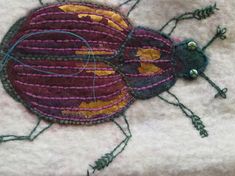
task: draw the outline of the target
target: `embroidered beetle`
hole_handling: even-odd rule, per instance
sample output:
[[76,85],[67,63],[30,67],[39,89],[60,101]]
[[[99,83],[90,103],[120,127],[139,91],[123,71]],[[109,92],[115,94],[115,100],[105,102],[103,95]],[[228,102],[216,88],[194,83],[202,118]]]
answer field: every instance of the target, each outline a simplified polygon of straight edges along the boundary
[[[199,117],[183,104],[169,90],[175,83],[177,78],[182,77],[188,79],[193,79],[199,76],[203,77],[214,87],[219,91],[217,95],[226,98],[226,89],[222,90],[203,73],[208,63],[208,59],[204,52],[207,47],[217,38],[225,39],[226,28],[218,28],[216,35],[201,49],[193,39],[188,39],[179,43],[174,42],[170,37],[179,21],[190,19],[196,19],[200,20],[209,17],[217,9],[215,5],[199,10],[183,14],[170,20],[161,29],[157,31],[142,27],[133,27],[126,18],[116,11],[110,8],[90,3],[73,2],[54,4],[35,10],[26,17],[18,20],[6,35],[1,44],[1,79],[5,89],[14,99],[20,102],[30,111],[38,116],[39,120],[36,126],[28,136],[5,135],[0,137],[0,143],[15,140],[34,140],[37,136],[50,127],[53,123],[90,125],[112,120],[122,131],[126,138],[111,152],[106,154],[95,162],[95,166],[91,166],[94,171],[103,169],[111,163],[115,157],[123,151],[131,137],[130,127],[123,112],[137,99],[148,99],[156,96],[169,103],[179,107],[187,117],[191,118],[192,122],[202,137],[206,137],[208,133]],[[51,123],[36,134],[36,129],[43,118]],[[171,102],[158,94],[166,91],[176,99],[177,103]],[[113,119],[122,115],[127,125],[127,131]],[[173,21],[175,24],[169,34],[161,33]]]

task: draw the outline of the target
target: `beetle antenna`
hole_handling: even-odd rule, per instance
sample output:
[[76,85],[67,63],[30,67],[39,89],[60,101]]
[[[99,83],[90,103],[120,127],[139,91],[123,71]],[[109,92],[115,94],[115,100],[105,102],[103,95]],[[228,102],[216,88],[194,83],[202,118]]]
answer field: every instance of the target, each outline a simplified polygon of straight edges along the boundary
[[213,38],[202,48],[203,51],[207,49],[217,38],[221,38],[219,39],[224,40],[228,37],[225,35],[227,31],[227,28],[223,28],[220,26],[218,26],[217,29],[217,31]]
[[216,89],[218,93],[215,95],[215,98],[221,97],[225,99],[227,98],[227,95],[226,94],[228,90],[229,89],[225,88],[222,89],[218,86],[208,77],[203,73],[200,73],[200,76],[204,78],[204,79],[210,83],[210,85]]

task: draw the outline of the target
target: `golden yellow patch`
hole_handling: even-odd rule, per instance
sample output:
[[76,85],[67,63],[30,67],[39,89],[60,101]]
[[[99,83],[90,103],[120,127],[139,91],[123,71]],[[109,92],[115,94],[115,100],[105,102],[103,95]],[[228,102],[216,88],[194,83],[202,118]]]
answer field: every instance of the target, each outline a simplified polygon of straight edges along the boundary
[[93,21],[98,22],[99,22],[104,18],[101,16],[95,15],[83,14],[79,14],[78,16],[79,18],[86,17],[90,17]]
[[162,69],[158,67],[153,64],[149,63],[141,63],[141,65],[138,69],[139,72],[143,74],[152,74],[159,73],[163,70]]
[[[100,19],[100,16],[102,19],[101,15],[107,17],[111,18],[113,20],[109,20],[108,18],[108,25],[116,29],[121,30],[123,29],[118,26],[118,25],[113,22],[114,21],[120,25],[124,28],[128,28],[128,25],[120,14],[117,13],[112,11],[99,9],[93,8],[87,6],[81,5],[72,5],[66,4],[68,5],[63,5],[59,7],[59,8],[65,12],[69,12],[84,13],[84,15],[78,17],[86,16],[90,16],[92,20],[97,21],[97,19],[99,23]],[[93,15],[87,14],[85,13],[93,13],[98,15]]]
[[[85,17],[90,17],[93,21],[98,22],[99,22],[104,18],[101,16],[95,15],[85,14],[81,14],[77,16],[80,18]],[[121,31],[122,31],[122,28],[120,27],[112,21],[108,19],[108,24],[109,26]]]
[[91,50],[93,51],[85,50],[81,50],[83,51],[75,51],[75,54],[80,55],[110,55],[115,54],[113,52],[109,51],[95,51]]
[[106,71],[100,70],[97,70],[93,71],[87,71],[85,72],[92,73],[93,73],[98,76],[106,76],[110,75],[115,74],[115,71]]
[[160,59],[161,55],[160,51],[155,49],[148,49],[140,48],[139,50],[138,48],[137,54],[136,56],[140,57],[141,60],[156,60]]
[[[89,103],[83,102],[80,104],[79,108],[90,108],[97,109],[96,111],[92,110],[88,110],[72,111],[62,111],[62,114],[65,115],[80,115],[85,117],[86,118],[91,118],[98,115],[110,115],[116,112],[125,107],[128,101],[129,100],[125,100],[119,101],[122,99],[126,96],[127,92],[126,90],[123,90],[120,95],[116,96],[113,100],[107,101],[103,101],[99,100],[92,102]],[[115,104],[116,103],[116,102],[120,102],[116,104]],[[113,106],[108,107],[110,105],[111,105]],[[116,105],[113,105],[111,104],[114,104]],[[105,106],[106,106],[106,108],[104,108]]]

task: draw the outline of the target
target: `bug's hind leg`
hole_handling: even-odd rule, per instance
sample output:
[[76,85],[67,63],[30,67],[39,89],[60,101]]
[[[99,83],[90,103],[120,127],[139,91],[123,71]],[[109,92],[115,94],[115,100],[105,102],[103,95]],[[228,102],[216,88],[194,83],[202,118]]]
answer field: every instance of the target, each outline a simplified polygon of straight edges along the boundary
[[166,27],[173,23],[173,27],[171,28],[169,33],[168,34],[169,36],[173,33],[177,26],[180,21],[188,20],[192,19],[201,20],[205,19],[209,17],[213,14],[214,14],[216,10],[219,10],[216,5],[216,2],[214,5],[210,5],[206,7],[201,9],[197,9],[191,12],[187,12],[178,16],[174,17],[167,22],[159,31],[163,31]]
[[29,141],[33,141],[35,139],[41,134],[45,131],[52,126],[53,123],[49,123],[48,125],[44,127],[39,130],[38,129],[42,120],[39,117],[38,120],[35,126],[32,130],[28,135],[16,136],[18,135],[1,135],[0,138],[0,143],[2,143],[12,141],[22,141],[20,140]]
[[[124,134],[125,138],[125,139],[120,142],[111,152],[107,153],[97,160],[95,161],[94,165],[90,165],[91,169],[92,169],[92,173],[96,172],[94,171],[99,171],[104,169],[104,168],[108,167],[111,163],[117,156],[123,152],[128,144],[128,143],[132,136],[129,124],[125,115],[123,115],[124,120],[126,125],[126,131],[117,121],[113,120],[113,121],[116,125],[121,131]],[[87,171],[87,176],[91,175],[90,174],[90,172],[88,169]]]

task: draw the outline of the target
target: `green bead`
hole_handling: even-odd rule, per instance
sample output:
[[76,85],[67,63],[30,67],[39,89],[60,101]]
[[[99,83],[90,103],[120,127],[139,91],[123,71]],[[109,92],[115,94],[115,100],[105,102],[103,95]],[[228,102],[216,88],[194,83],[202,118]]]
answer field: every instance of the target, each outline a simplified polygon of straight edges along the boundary
[[193,41],[192,41],[188,43],[188,48],[189,50],[193,50],[197,49],[197,43]]
[[196,69],[192,69],[191,71],[190,69],[190,76],[193,78],[197,78],[198,76],[199,75],[197,70]]

